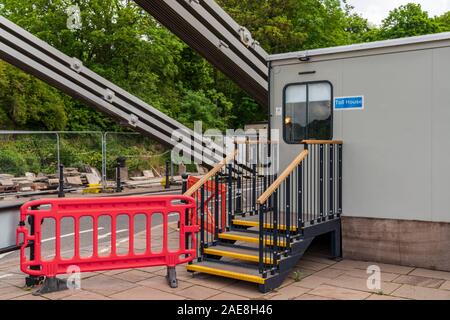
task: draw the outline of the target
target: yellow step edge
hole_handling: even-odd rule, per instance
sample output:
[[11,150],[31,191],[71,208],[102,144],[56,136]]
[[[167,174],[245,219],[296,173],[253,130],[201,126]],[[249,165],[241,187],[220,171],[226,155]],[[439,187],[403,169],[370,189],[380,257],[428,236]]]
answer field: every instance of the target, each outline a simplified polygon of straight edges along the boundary
[[249,282],[260,284],[264,284],[265,283],[265,279],[261,277],[258,276],[245,274],[231,271],[212,268],[199,265],[192,264],[187,266],[187,271],[199,272],[229,278]]
[[[259,227],[259,222],[255,221],[241,220],[233,220],[233,224],[241,226],[252,227]],[[272,229],[274,225],[266,223],[264,226],[265,229]],[[278,228],[280,230],[286,230],[286,226],[284,225],[279,225]],[[291,231],[297,231],[297,227],[291,226]]]
[[[259,238],[255,237],[250,237],[232,234],[222,233],[223,234],[219,234],[219,239],[220,239],[245,242],[254,243],[259,243]],[[265,242],[266,245],[273,245],[273,240],[266,239]],[[278,245],[281,246],[285,247],[285,242],[283,241],[279,241]]]
[[[226,257],[242,260],[252,262],[259,262],[259,256],[257,255],[251,255],[238,253],[230,251],[221,250],[212,248],[206,248],[205,250],[204,248],[204,253],[217,256]],[[269,264],[273,263],[271,258],[264,258],[264,263]]]

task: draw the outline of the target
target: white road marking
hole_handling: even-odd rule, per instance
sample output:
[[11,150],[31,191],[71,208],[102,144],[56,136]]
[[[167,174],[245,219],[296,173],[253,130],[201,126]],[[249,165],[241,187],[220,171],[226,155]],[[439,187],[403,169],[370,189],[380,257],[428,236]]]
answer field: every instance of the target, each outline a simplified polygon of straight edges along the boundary
[[0,255],[0,259],[1,259],[15,252],[7,252],[9,253],[5,253]]
[[0,279],[1,279],[13,276],[13,274],[3,274],[5,275],[0,275]]
[[[41,243],[50,242],[48,241],[53,241],[57,238],[55,237],[50,237],[52,238],[45,239],[41,241]],[[76,234],[74,233],[68,233],[70,234],[61,235],[60,238],[64,238],[68,237],[73,236]],[[81,234],[93,232],[93,229],[90,229],[81,231],[80,232],[79,234]],[[101,227],[98,227],[98,230],[102,230],[105,228]]]
[[[98,239],[101,240],[105,238],[106,238],[112,234],[111,232],[104,234],[99,236]],[[121,233],[129,231],[128,229],[120,229],[122,230],[118,230],[117,229],[116,234],[118,233]]]

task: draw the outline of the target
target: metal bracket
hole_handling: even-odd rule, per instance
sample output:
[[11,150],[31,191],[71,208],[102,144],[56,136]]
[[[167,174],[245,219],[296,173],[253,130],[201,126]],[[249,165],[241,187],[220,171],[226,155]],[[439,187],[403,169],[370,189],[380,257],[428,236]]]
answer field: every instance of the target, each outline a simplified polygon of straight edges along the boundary
[[223,47],[229,49],[229,45],[225,42],[222,40],[220,40],[219,43],[218,47],[221,48]]
[[138,116],[137,116],[133,114],[131,114],[129,120],[129,124],[134,127],[137,127],[139,120]]
[[106,89],[104,95],[104,99],[110,103],[112,103],[114,100],[115,94],[112,90],[108,89]]
[[76,58],[72,58],[71,69],[72,69],[78,73],[80,73],[82,70],[83,66],[83,62]]
[[248,47],[250,47],[254,45],[256,41],[253,38],[251,33],[246,27],[242,26],[239,29],[240,39],[241,37],[241,42]]

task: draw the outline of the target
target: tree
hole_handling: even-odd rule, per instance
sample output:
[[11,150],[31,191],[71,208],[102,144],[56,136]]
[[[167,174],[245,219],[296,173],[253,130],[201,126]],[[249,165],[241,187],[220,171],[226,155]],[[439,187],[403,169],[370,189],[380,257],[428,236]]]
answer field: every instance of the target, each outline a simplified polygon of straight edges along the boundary
[[409,3],[393,10],[389,14],[387,18],[383,20],[378,36],[381,39],[390,39],[414,36],[436,33],[441,31],[438,24],[434,19],[430,18],[427,12],[422,10],[422,8],[420,4]]
[[446,13],[445,13],[442,15],[435,18],[436,23],[438,24],[440,29],[442,32],[446,32],[450,31],[450,11]]

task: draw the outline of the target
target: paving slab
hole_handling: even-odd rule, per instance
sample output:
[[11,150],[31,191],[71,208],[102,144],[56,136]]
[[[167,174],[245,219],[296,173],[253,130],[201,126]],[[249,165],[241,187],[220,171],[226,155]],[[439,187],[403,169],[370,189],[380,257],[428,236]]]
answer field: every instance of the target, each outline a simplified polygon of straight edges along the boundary
[[221,290],[228,293],[235,294],[239,296],[243,296],[252,299],[259,299],[263,298],[263,294],[258,291],[258,288],[256,284],[242,282],[238,282],[224,287]]
[[371,293],[380,291],[385,294],[389,294],[400,287],[402,285],[398,284],[389,282],[381,282],[381,286],[380,290],[373,289],[369,289],[367,283],[367,279],[351,277],[346,275],[342,275],[335,279],[330,279],[325,283],[334,286],[344,288],[357,290],[361,291],[365,291]]
[[393,282],[401,284],[408,284],[414,286],[419,286],[423,287],[434,288],[436,289],[440,287],[446,281],[444,280],[438,279],[425,277],[409,275],[402,275],[393,281]]
[[397,297],[388,295],[372,294],[371,296],[366,299],[367,300],[377,300],[381,301],[384,300],[408,300],[400,297]]
[[295,300],[337,300],[332,298],[326,297],[318,296],[307,293],[307,294],[302,295],[294,299]]
[[345,272],[345,270],[335,269],[331,268],[327,268],[325,269],[324,269],[315,273],[314,272],[314,276],[322,277],[323,278],[334,279],[344,274]]
[[33,295],[30,293],[28,293],[28,294],[16,297],[11,299],[12,300],[31,300],[29,301],[36,300],[50,300],[45,297],[41,296],[37,296]]
[[111,299],[103,295],[88,291],[84,290],[78,290],[78,292],[63,299],[66,300],[111,300]]
[[156,275],[148,273],[143,271],[137,270],[132,270],[113,275],[111,276],[114,278],[121,279],[130,282],[134,283],[148,279],[152,277],[155,277]]
[[411,299],[418,300],[450,300],[450,291],[415,286],[407,285],[402,285],[399,289],[395,290],[391,295],[394,296]]
[[294,286],[297,286],[309,289],[314,289],[325,283],[330,279],[328,278],[327,278],[316,276],[315,274],[305,278],[300,281],[296,282],[293,283]]
[[81,282],[81,289],[91,291],[102,295],[107,296],[130,289],[136,286],[135,284],[130,282],[119,279],[101,274],[87,279]]
[[166,292],[156,289],[148,287],[143,286],[139,286],[134,288],[123,291],[119,293],[114,294],[110,296],[111,299],[120,300],[185,300],[185,298],[181,296]]
[[177,291],[177,295],[179,295],[185,297],[189,299],[198,300],[204,300],[214,296],[220,294],[221,292],[217,290],[209,288],[196,285],[190,287],[180,291]]
[[341,300],[362,300],[368,298],[371,294],[367,292],[349,289],[343,288],[327,285],[322,285],[309,292],[309,294],[327,298],[331,298]]
[[154,277],[144,280],[140,281],[136,283],[137,285],[151,288],[170,293],[175,293],[182,290],[187,288],[193,286],[194,284],[181,280],[178,279],[178,288],[171,288],[169,285],[165,276],[154,276]]
[[443,283],[439,289],[446,290],[450,290],[450,281],[446,281],[444,284]]
[[410,273],[410,275],[417,276],[446,280],[450,280],[450,272],[441,271],[425,269],[421,268],[418,268],[416,269]]
[[234,301],[245,300],[249,300],[249,298],[244,297],[229,293],[223,292],[209,298],[207,299],[210,300],[229,300]]
[[[343,274],[353,277],[367,279],[369,276],[366,269],[350,269],[352,270],[341,270],[342,272],[343,271]],[[391,282],[392,281],[397,278],[401,276],[400,274],[394,273],[385,272],[381,271],[381,281]],[[340,270],[340,269],[334,269],[336,270]]]
[[25,290],[12,285],[7,285],[9,286],[5,286],[2,288],[0,288],[0,300],[7,300],[15,298],[21,296],[29,294],[30,292],[29,290]]
[[290,285],[279,289],[278,289],[274,291],[274,296],[270,299],[277,300],[292,300],[310,291],[310,289],[300,287],[292,285]]
[[191,277],[185,280],[187,281],[187,282],[209,288],[216,289],[221,289],[224,287],[237,283],[237,280],[230,279],[226,278],[207,276],[209,277],[200,277],[200,275],[196,275],[195,277]]
[[297,265],[298,268],[303,269],[308,269],[316,272],[324,269],[330,266],[327,264],[313,261],[305,260],[301,259]]
[[383,272],[398,274],[408,274],[416,268],[412,267],[409,267],[390,264],[380,263],[374,262],[370,262],[351,260],[343,260],[333,265],[332,268],[347,270],[359,269],[366,270],[370,266],[375,265],[380,267],[382,273]]

